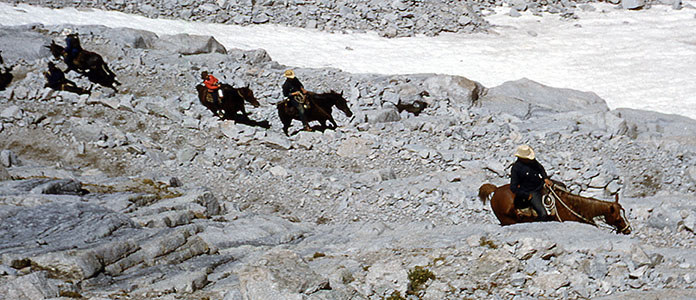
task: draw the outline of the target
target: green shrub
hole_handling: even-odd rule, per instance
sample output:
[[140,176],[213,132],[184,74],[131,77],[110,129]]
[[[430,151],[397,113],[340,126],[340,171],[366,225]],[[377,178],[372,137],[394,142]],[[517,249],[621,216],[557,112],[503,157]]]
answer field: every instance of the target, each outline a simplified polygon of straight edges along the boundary
[[432,272],[425,268],[420,266],[417,266],[408,272],[408,276],[409,282],[406,294],[409,295],[419,296],[419,292],[424,289],[425,283],[429,280],[433,280],[437,277]]

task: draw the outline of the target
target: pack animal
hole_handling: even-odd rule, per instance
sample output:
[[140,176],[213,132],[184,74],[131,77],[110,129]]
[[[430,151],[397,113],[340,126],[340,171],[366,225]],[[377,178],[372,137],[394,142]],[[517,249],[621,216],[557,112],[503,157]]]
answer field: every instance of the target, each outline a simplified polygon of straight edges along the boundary
[[12,81],[13,80],[13,76],[11,72],[12,68],[13,67],[5,67],[4,70],[0,70],[0,91],[2,91],[6,89]]
[[[73,70],[87,77],[90,81],[103,86],[108,87],[116,91],[116,86],[122,84],[116,80],[116,75],[112,72],[99,54],[85,50],[81,50],[75,57],[72,62],[72,64],[67,64],[68,68],[65,72]],[[66,49],[52,41],[50,45],[46,46],[55,58],[62,61]]]

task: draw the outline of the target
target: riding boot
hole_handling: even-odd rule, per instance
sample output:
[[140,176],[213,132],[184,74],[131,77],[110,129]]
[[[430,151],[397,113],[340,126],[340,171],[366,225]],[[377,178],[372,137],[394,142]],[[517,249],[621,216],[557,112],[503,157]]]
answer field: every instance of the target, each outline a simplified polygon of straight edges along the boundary
[[215,90],[210,92],[213,99],[213,103],[218,104],[216,105],[221,105],[221,101],[219,100],[220,98],[217,90]]
[[533,209],[537,212],[537,221],[549,221],[550,217],[547,213],[543,205],[541,191],[537,191],[532,193],[531,205]]
[[298,111],[299,117],[303,124],[306,131],[312,131],[311,127],[309,125],[308,120],[306,115],[306,111],[303,104],[298,102],[294,99],[290,101],[294,104],[294,105]]

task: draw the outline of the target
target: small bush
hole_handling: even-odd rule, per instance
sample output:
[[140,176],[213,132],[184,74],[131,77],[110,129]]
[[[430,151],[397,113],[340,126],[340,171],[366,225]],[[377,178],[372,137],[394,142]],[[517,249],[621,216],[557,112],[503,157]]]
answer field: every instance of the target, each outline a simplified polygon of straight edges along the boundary
[[383,300],[407,300],[407,299],[401,296],[399,291],[394,291],[391,295],[386,298],[383,298]]
[[493,241],[488,239],[484,237],[481,237],[480,240],[479,245],[487,247],[491,249],[497,249],[498,247]]
[[425,268],[420,266],[416,266],[416,267],[408,272],[408,276],[409,282],[406,294],[409,295],[419,296],[419,292],[424,289],[425,283],[429,280],[433,280],[437,277],[432,272]]

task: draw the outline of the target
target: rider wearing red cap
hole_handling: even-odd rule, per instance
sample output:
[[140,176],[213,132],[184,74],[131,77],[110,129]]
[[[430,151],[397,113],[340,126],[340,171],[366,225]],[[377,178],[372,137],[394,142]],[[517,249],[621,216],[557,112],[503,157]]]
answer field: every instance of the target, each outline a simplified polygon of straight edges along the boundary
[[211,74],[210,74],[206,71],[201,72],[201,77],[204,81],[203,82],[206,87],[211,94],[214,102],[220,104],[218,92],[220,85],[218,79]]

